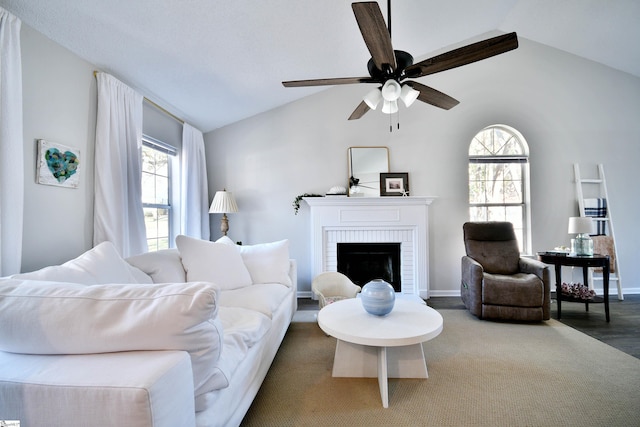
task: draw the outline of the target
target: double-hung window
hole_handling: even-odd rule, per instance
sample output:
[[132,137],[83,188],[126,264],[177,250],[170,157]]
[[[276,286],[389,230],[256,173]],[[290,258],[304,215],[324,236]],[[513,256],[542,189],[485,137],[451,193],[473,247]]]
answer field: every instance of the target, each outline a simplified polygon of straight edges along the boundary
[[176,213],[172,201],[172,165],[175,161],[177,151],[175,147],[148,136],[144,135],[142,150],[142,200],[149,251],[155,251],[169,248],[172,234],[172,226]]
[[531,253],[530,224],[529,182],[529,158],[528,147],[522,135],[516,130],[510,127],[502,125],[493,125],[482,130],[472,140],[469,147],[469,215],[471,221],[507,221],[512,223],[518,240],[521,253]]

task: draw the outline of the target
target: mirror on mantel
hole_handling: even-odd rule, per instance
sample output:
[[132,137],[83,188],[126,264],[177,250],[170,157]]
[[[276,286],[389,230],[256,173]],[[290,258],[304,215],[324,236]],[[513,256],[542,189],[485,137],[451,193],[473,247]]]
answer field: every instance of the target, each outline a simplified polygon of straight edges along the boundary
[[349,178],[349,196],[354,197],[376,197],[380,196],[380,173],[389,173],[389,152],[387,147],[364,146],[362,147],[349,147],[348,152]]

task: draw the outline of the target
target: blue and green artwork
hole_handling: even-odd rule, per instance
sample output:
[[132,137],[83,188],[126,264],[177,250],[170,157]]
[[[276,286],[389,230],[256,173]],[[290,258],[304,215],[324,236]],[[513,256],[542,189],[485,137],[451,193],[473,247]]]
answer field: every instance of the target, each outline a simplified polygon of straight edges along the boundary
[[63,183],[77,172],[79,161],[78,157],[71,151],[60,152],[57,148],[49,148],[45,154],[45,158],[48,168],[59,183]]
[[42,184],[74,188],[78,187],[79,181],[80,153],[78,149],[43,140],[38,140],[38,171],[37,182]]

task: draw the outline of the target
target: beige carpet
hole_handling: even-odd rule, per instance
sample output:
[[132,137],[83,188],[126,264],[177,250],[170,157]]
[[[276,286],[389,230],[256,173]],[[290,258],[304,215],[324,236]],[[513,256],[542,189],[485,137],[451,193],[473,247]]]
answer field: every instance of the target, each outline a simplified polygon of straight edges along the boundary
[[389,379],[389,409],[382,408],[377,379],[331,378],[335,339],[324,334],[315,323],[292,323],[276,358],[242,425],[247,426],[392,426],[640,426],[640,360],[611,347],[554,320],[535,325],[500,323],[478,320],[463,310],[441,310],[444,320],[444,330],[437,338],[424,344],[429,379]]

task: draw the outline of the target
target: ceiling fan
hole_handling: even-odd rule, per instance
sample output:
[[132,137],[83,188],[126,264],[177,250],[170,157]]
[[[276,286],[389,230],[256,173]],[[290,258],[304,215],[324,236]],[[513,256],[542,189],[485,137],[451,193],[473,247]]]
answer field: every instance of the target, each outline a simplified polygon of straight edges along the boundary
[[371,56],[367,65],[369,76],[286,81],[281,83],[286,87],[296,87],[367,83],[375,83],[381,86],[367,93],[363,100],[352,113],[348,120],[359,119],[371,109],[375,109],[382,101],[382,113],[392,114],[398,111],[398,99],[402,100],[408,108],[416,99],[434,106],[448,110],[457,105],[459,101],[435,89],[415,81],[410,80],[465,65],[516,49],[518,45],[517,34],[514,32],[477,42],[413,64],[413,57],[408,52],[393,49],[391,41],[391,21],[390,0],[388,0],[388,28],[386,25],[378,3],[374,1],[352,3],[352,8],[361,33]]

